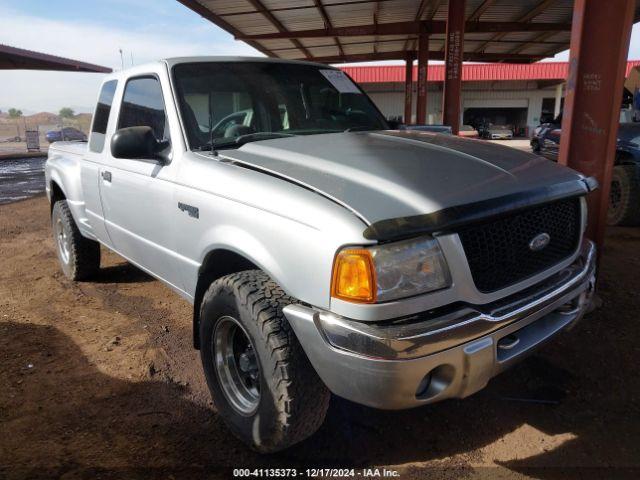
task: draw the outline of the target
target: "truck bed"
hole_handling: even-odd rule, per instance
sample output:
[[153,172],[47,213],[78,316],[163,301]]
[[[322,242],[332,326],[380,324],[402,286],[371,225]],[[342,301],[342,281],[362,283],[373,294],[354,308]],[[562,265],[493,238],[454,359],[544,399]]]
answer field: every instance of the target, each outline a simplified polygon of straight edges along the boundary
[[76,155],[80,156],[84,155],[87,150],[88,146],[88,142],[76,141],[61,141],[52,143],[49,149],[49,157],[51,157],[52,152],[58,152],[66,154]]

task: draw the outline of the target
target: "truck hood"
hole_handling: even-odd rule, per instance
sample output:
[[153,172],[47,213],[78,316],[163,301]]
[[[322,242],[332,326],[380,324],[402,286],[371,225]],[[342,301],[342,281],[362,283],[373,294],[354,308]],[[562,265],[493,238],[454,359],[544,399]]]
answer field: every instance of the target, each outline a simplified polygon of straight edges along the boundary
[[[497,210],[491,199],[507,198],[520,205],[535,197],[537,202],[550,200],[553,195],[560,196],[586,192],[582,176],[572,170],[533,154],[487,142],[431,133],[404,131],[385,131],[381,132],[354,132],[290,137],[249,143],[236,150],[222,150],[219,155],[240,164],[270,173],[309,188],[349,208],[369,225],[376,225],[391,220],[429,217],[431,224],[437,214],[446,211],[449,219],[453,210],[472,205],[484,205],[483,209]],[[370,232],[370,238],[382,239],[385,235]],[[559,185],[572,187],[555,189]]]

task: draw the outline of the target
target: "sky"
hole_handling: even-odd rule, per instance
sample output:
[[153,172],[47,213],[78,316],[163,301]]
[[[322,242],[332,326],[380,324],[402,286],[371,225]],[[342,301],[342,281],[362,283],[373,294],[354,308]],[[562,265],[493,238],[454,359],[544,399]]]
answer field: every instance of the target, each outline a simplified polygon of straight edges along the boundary
[[[263,55],[243,42],[235,41],[231,35],[174,0],[0,0],[0,43],[70,58],[117,69],[122,68],[119,48],[123,50],[125,67],[173,56],[206,55]],[[71,107],[78,113],[92,111],[103,74],[32,71],[5,71],[0,71],[0,110],[5,111],[10,107],[20,108],[26,115],[42,111],[56,112],[63,107]],[[629,59],[640,59],[640,29],[637,25],[633,28]],[[553,60],[568,60],[567,51],[556,56]]]
[[[0,0],[0,43],[88,62],[116,69],[121,69],[120,48],[122,49],[126,67],[131,65],[144,63],[172,56],[205,55],[264,55],[242,42],[235,41],[232,36],[174,0]],[[20,108],[25,114],[43,111],[57,112],[60,108],[68,106],[79,112],[91,112],[104,74],[69,72],[21,71],[0,71],[0,110],[5,111],[10,107]]]

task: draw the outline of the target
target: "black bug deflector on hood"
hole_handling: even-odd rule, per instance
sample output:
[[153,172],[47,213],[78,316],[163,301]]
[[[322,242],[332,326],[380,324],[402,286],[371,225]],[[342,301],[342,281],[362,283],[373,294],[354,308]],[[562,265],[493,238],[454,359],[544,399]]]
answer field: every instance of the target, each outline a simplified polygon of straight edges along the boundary
[[594,177],[587,178],[521,192],[467,204],[450,207],[428,214],[378,221],[366,228],[363,234],[365,238],[372,240],[387,241],[423,234],[452,230],[458,227],[516,212],[545,203],[553,202],[560,199],[586,195],[587,193],[596,189],[598,185]]

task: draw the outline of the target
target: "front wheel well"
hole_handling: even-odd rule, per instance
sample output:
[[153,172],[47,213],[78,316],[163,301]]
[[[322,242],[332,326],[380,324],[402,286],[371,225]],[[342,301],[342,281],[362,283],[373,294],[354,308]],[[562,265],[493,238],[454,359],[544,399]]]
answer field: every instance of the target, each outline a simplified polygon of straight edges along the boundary
[[194,347],[199,350],[200,346],[199,329],[200,321],[200,307],[204,294],[213,281],[224,276],[246,270],[260,269],[257,265],[242,255],[230,250],[222,249],[218,249],[212,251],[207,254],[203,263],[200,267],[194,300],[193,321],[193,333]]
[[50,213],[53,213],[53,208],[56,202],[67,199],[63,191],[59,185],[54,181],[52,181],[50,186],[51,196],[50,209]]

